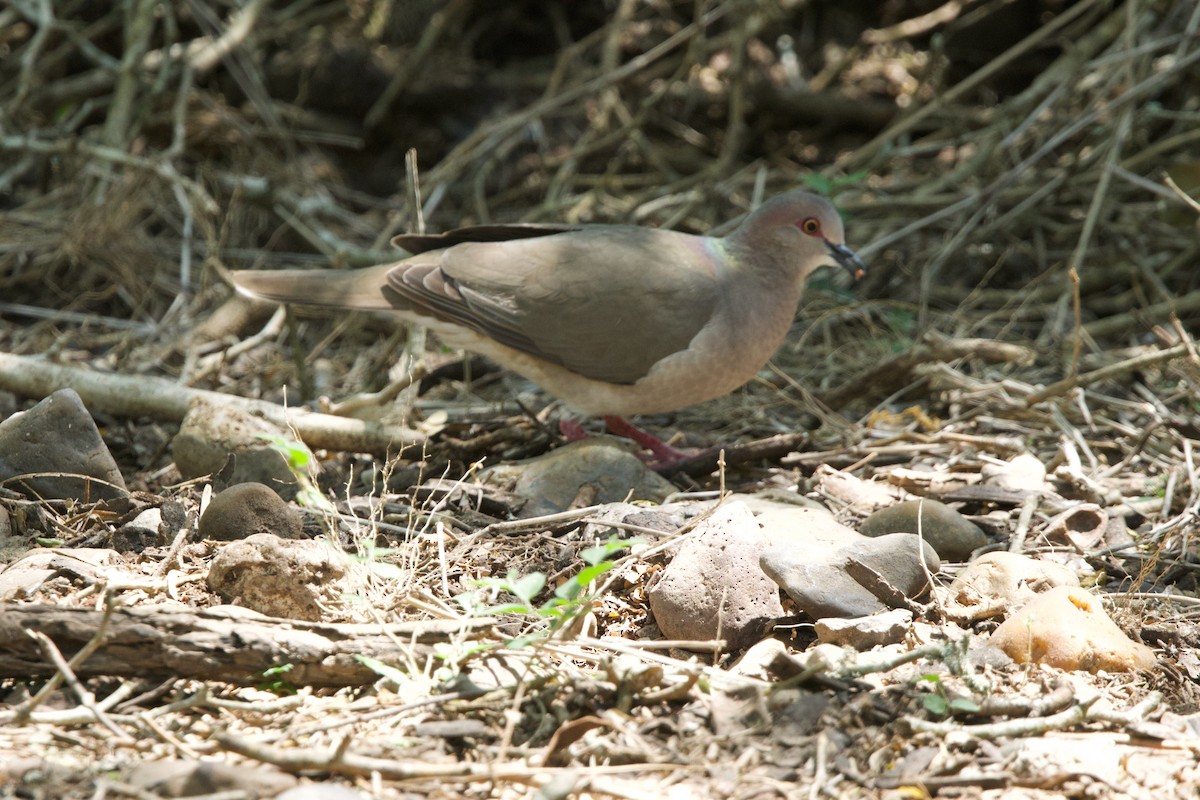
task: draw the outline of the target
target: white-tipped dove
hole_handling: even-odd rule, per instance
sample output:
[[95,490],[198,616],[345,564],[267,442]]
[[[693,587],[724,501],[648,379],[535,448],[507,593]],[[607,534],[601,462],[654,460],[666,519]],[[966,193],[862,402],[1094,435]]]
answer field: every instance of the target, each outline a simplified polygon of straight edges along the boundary
[[414,254],[395,263],[346,272],[301,270],[236,271],[229,278],[242,294],[274,301],[339,308],[393,311],[430,327],[447,343],[479,353],[524,376],[587,414],[611,417],[673,410],[723,395],[749,381],[769,359],[788,332],[809,274],[831,260],[860,277],[865,266],[844,243],[843,222],[829,201],[804,191],[790,191],[765,202],[728,235],[720,238],[626,225],[501,225],[463,228],[439,235],[400,235],[392,243]]

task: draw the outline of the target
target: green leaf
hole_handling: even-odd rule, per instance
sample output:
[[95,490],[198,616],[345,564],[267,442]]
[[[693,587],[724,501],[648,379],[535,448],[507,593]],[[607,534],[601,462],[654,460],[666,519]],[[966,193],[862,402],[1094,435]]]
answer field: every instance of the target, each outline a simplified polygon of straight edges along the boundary
[[317,487],[311,485],[307,485],[299,489],[295,498],[297,503],[302,506],[332,513],[336,510],[335,506],[323,495]]
[[599,544],[582,550],[579,555],[584,562],[590,565],[595,565],[609,558],[619,552],[642,543],[641,539],[636,538],[622,539],[616,534]]
[[521,578],[512,581],[509,590],[510,592],[528,603],[532,603],[533,598],[541,591],[545,584],[546,576],[542,573],[538,572],[534,572]]
[[967,697],[958,696],[949,701],[949,707],[953,710],[968,713],[975,713],[979,712],[981,708],[979,704]]
[[409,676],[405,673],[376,659],[367,656],[355,655],[354,659],[381,677],[386,679],[398,685],[402,685],[410,680]]
[[616,565],[612,562],[604,562],[584,568],[572,580],[581,587],[585,587],[610,570]]
[[481,616],[486,613],[478,591],[468,591],[454,596],[454,600],[459,604],[468,615],[473,616]]
[[506,603],[493,606],[489,606],[483,609],[483,613],[489,616],[509,613],[524,614],[534,613],[535,609],[529,605],[524,603]]
[[941,694],[927,694],[922,699],[923,707],[930,713],[939,717],[948,715],[948,701]]
[[548,618],[558,618],[569,612],[569,607],[576,604],[571,598],[551,598],[534,612],[540,616]]
[[560,601],[572,601],[576,599],[585,587],[586,585],[579,582],[573,579],[561,583],[555,590],[554,594]]
[[534,642],[544,638],[544,634],[537,633],[526,634],[507,641],[507,646],[514,649],[519,649],[525,647]]
[[314,460],[311,451],[301,442],[275,434],[264,434],[258,434],[258,438],[267,442],[271,448],[283,455],[290,469],[295,472],[306,470]]
[[867,170],[861,170],[834,179],[834,184],[839,188],[856,185],[866,179],[869,173]]

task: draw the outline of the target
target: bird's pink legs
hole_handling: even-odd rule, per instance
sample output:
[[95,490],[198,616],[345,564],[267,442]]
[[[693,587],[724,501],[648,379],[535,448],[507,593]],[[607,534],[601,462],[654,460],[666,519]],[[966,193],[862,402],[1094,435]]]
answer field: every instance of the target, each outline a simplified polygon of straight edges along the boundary
[[690,455],[672,447],[657,437],[643,430],[619,416],[603,416],[604,421],[609,432],[615,435],[632,440],[651,453],[654,459],[652,466],[658,468],[670,466],[689,459]]
[[[642,448],[650,452],[652,459],[644,459],[652,469],[660,469],[676,465],[693,457],[689,454],[672,447],[657,437],[643,430],[619,416],[604,416],[603,419],[609,432],[617,436],[632,440]],[[562,419],[559,424],[560,433],[569,441],[578,441],[588,438],[589,435],[577,419]]]

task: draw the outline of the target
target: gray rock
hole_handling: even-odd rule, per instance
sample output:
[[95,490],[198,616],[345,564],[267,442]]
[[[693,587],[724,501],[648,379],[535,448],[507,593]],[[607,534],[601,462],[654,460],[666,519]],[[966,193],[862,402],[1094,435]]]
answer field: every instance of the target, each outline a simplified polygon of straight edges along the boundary
[[783,677],[780,672],[789,668],[787,646],[777,638],[765,638],[754,644],[741,655],[729,669],[731,674],[754,678],[765,681],[777,680]]
[[262,533],[273,534],[285,539],[302,539],[302,521],[300,513],[283,501],[277,493],[262,483],[246,482],[229,487],[213,497],[199,521],[199,534],[202,539],[230,541]]
[[786,746],[794,746],[807,745],[811,742],[812,736],[820,727],[821,718],[831,701],[825,693],[809,691],[798,687],[782,689],[771,694],[768,706],[772,717],[771,735],[774,740]]
[[30,496],[54,499],[70,499],[89,502],[127,496],[127,490],[121,473],[102,439],[95,423],[75,391],[68,388],[53,393],[28,411],[11,416],[0,423],[0,481],[31,473],[67,473],[63,475],[44,475],[6,484],[9,488],[27,492]]
[[293,499],[298,489],[297,480],[284,455],[271,445],[272,440],[292,441],[295,435],[247,412],[200,397],[192,402],[179,431],[172,441],[172,456],[182,476],[188,480],[212,474],[214,487],[219,490],[239,483],[254,482],[265,484],[286,499]]
[[215,761],[160,760],[140,762],[133,767],[126,779],[129,784],[164,797],[184,797],[225,793],[240,793],[249,800],[268,800],[297,785],[297,778],[273,767],[244,764],[231,764]]
[[330,783],[309,783],[289,790],[277,796],[274,800],[368,800],[367,796],[346,786]]
[[777,505],[757,513],[757,521],[761,525],[768,547],[791,547],[809,552],[819,549],[826,552],[866,538],[856,531],[839,523],[828,510],[798,506],[786,507]]
[[763,687],[750,683],[742,685],[714,690],[708,694],[706,704],[709,714],[709,722],[715,734],[720,737],[729,737],[753,731],[764,733],[769,730],[771,721],[767,710],[766,693]]
[[940,562],[935,551],[915,535],[901,533],[872,538],[865,537],[838,547],[808,549],[791,545],[773,547],[764,552],[760,560],[761,567],[797,604],[801,610],[813,617],[859,617],[877,613],[902,604],[903,598],[892,596],[894,591],[906,598],[919,597],[929,585],[918,547],[923,545],[925,562],[930,572],[940,570]]
[[765,543],[760,527],[744,503],[732,502],[718,508],[689,535],[659,581],[649,592],[651,608],[659,628],[668,639],[695,640],[725,639],[729,650],[742,649],[759,640],[772,621],[783,615],[777,586],[756,566]]
[[819,642],[849,647],[862,652],[874,647],[902,642],[910,629],[913,618],[912,613],[904,608],[892,610],[854,619],[834,618],[818,619],[815,625],[815,632]]
[[165,538],[161,534],[163,523],[163,515],[161,507],[151,507],[144,510],[128,523],[122,526],[112,534],[111,546],[122,552],[134,552],[139,553],[148,547],[165,544]]
[[483,482],[500,486],[524,501],[519,516],[530,517],[565,511],[570,508],[630,500],[649,500],[660,502],[677,489],[674,485],[651,470],[626,448],[609,437],[592,437],[556,449],[542,456],[515,463],[499,465],[483,472],[480,477]]
[[226,545],[215,556],[209,570],[208,585],[225,600],[269,616],[314,621],[322,619],[322,604],[337,604],[345,590],[339,583],[346,573],[344,562],[327,543],[313,540],[294,541],[284,540],[270,534],[258,534]]
[[30,551],[0,570],[0,601],[25,599],[34,596],[46,581],[61,575],[69,575],[92,584],[110,580],[113,576],[126,562],[115,550],[98,548],[56,548],[52,549],[37,549]]
[[875,512],[866,518],[858,528],[859,532],[872,538],[891,533],[918,533],[918,528],[925,541],[931,545],[941,558],[952,561],[966,561],[973,551],[989,543],[986,536],[979,527],[950,507],[936,500],[922,499],[901,502]]
[[16,413],[19,407],[17,396],[7,391],[0,391],[0,421],[1,421]]
[[1032,453],[1023,453],[1002,464],[985,463],[981,469],[983,484],[1009,490],[1039,491],[1045,487],[1046,473],[1045,465]]
[[[615,535],[624,538],[636,537],[644,542],[656,542],[659,536],[665,537],[679,530],[686,524],[689,518],[680,507],[660,506],[648,507],[628,503],[619,502],[604,504],[588,515],[586,524],[568,538],[573,541],[601,541]],[[632,530],[634,526],[643,530]]]

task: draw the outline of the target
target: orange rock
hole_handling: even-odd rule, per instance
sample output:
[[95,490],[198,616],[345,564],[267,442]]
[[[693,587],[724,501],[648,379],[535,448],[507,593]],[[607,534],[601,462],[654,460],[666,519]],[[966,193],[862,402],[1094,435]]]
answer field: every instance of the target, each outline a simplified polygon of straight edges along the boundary
[[1011,616],[992,633],[991,642],[1018,663],[1034,662],[1069,670],[1106,671],[1113,672],[1152,669],[1157,662],[1150,648],[1127,637],[1106,614],[1098,598],[1077,587],[1059,587],[1049,591],[1030,602]]

